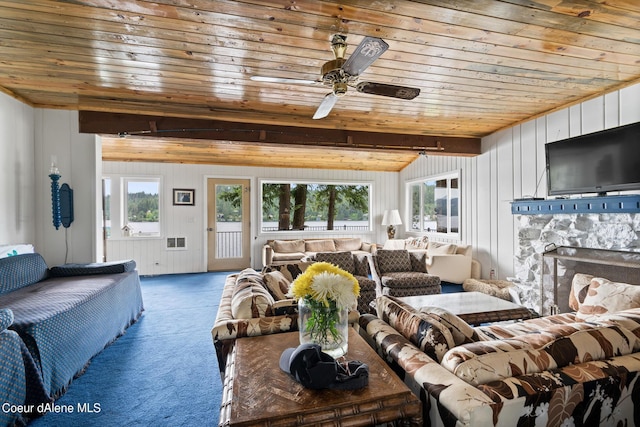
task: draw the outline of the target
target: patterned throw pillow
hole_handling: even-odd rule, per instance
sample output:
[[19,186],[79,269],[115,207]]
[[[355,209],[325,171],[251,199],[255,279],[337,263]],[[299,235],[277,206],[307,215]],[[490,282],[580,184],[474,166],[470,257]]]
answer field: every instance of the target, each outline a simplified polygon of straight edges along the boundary
[[272,316],[272,306],[275,301],[265,286],[261,274],[252,269],[246,269],[238,274],[231,302],[231,308],[232,314],[235,319],[245,319],[269,316]]
[[355,272],[355,266],[353,254],[350,252],[347,251],[343,252],[321,252],[317,253],[315,257],[316,261],[321,262],[327,262],[336,266],[352,274],[356,273]]
[[353,257],[355,268],[354,275],[368,277],[371,272],[370,269],[369,258],[372,256],[369,254],[355,254]]
[[409,252],[410,256],[411,268],[412,271],[417,272],[427,273],[427,267],[426,263],[427,259],[427,252]]
[[408,249],[427,249],[429,241],[428,237],[426,236],[422,236],[418,237],[411,237],[406,239],[405,242],[405,247]]
[[603,278],[593,278],[590,283],[587,294],[579,308],[577,315],[580,319],[587,320],[592,316],[597,316],[606,313],[613,313],[624,310],[640,307],[640,286],[623,283],[613,282]]
[[280,271],[289,282],[293,282],[301,273],[305,271],[308,266],[312,264],[312,262],[296,262],[294,263],[278,265],[273,265],[262,269],[263,274],[274,271]]
[[411,271],[411,263],[408,250],[386,250],[383,249],[376,251],[375,255],[380,273],[393,272]]
[[427,306],[421,308],[419,312],[424,313],[437,320],[441,324],[449,330],[456,346],[477,341],[480,340],[478,333],[471,326],[458,316],[440,307],[431,307]]
[[594,276],[586,274],[580,273],[576,273],[572,279],[572,283],[571,290],[569,296],[569,307],[575,311],[578,311],[586,296],[588,291],[588,288]]
[[273,297],[276,302],[282,300],[289,298],[285,295],[288,293],[291,282],[286,278],[282,272],[278,271],[274,271],[272,272],[268,272],[263,275],[265,285]]

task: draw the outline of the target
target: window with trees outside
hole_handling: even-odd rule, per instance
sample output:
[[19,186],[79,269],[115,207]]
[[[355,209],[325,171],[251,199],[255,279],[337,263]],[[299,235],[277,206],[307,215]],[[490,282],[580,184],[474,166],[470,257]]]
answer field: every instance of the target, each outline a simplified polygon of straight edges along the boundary
[[103,177],[103,225],[106,238],[133,237],[157,237],[161,236],[160,215],[160,196],[161,192],[160,177],[131,178],[117,177]]
[[370,214],[371,184],[343,183],[288,182],[278,181],[261,181],[262,216],[261,227],[261,232],[272,232],[297,230],[314,231],[371,231]]
[[450,234],[459,234],[459,228],[460,186],[459,171],[457,171],[407,183],[408,199],[410,204],[409,211],[412,218],[407,223],[407,231]]

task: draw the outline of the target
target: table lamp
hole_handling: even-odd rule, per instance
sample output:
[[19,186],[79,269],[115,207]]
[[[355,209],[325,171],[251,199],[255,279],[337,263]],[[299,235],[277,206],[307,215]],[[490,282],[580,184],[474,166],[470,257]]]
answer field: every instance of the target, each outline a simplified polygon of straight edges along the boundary
[[402,224],[399,212],[396,208],[392,210],[385,210],[382,221],[382,225],[387,225],[387,233],[389,239],[394,239],[396,228],[395,226]]

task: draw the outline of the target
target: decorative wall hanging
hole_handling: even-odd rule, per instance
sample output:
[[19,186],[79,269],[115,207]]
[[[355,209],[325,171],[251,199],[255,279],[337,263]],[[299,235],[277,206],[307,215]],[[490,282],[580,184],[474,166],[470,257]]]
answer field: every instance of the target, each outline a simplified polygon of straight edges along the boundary
[[191,206],[195,205],[195,189],[173,189],[173,205],[178,205]]

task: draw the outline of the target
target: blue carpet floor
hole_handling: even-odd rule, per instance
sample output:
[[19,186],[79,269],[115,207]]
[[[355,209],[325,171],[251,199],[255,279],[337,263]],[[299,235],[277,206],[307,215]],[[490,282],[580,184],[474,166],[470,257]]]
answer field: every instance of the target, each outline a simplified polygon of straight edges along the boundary
[[[145,311],[140,320],[129,328],[125,334],[94,358],[86,372],[71,384],[66,394],[56,401],[57,405],[70,405],[75,409],[73,413],[50,413],[29,423],[29,427],[58,426],[62,427],[159,426],[216,426],[218,422],[222,387],[210,331],[215,319],[226,273],[187,274],[147,277],[141,279]],[[80,404],[100,411],[79,413],[77,408]]]

